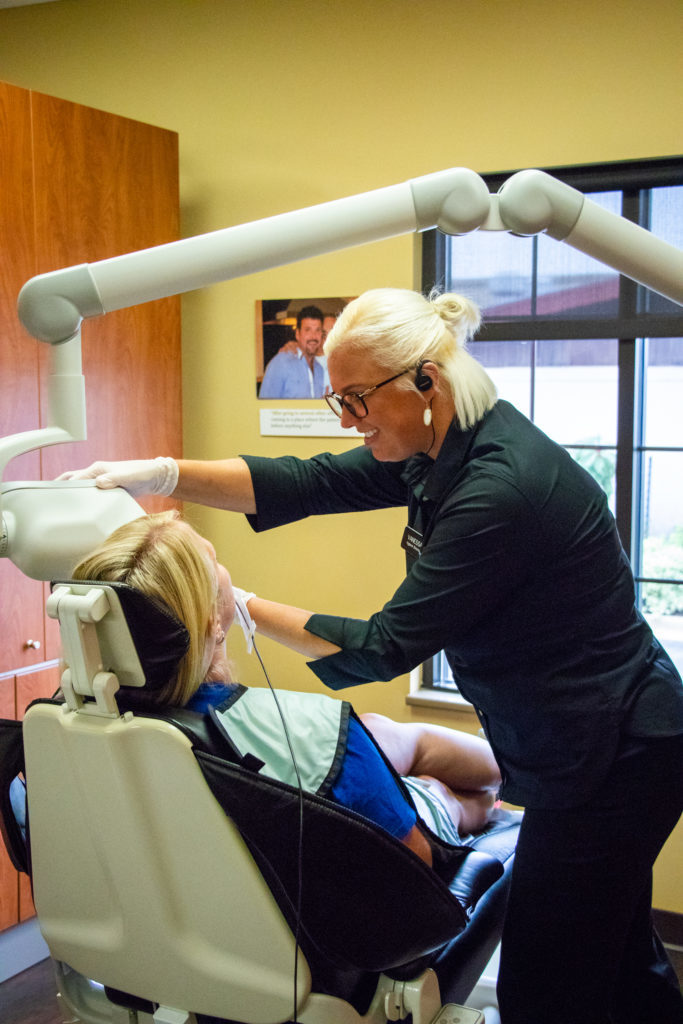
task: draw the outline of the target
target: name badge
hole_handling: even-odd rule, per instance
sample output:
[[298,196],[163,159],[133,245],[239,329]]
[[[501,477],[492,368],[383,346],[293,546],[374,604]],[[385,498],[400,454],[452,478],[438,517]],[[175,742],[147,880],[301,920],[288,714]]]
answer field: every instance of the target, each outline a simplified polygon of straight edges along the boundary
[[420,557],[423,543],[423,535],[408,525],[404,532],[401,544],[408,554],[415,558]]

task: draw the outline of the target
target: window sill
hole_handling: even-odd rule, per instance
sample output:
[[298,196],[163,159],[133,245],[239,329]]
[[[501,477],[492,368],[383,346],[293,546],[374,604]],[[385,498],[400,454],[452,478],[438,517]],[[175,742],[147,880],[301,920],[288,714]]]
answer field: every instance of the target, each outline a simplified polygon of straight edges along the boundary
[[457,694],[426,688],[422,688],[406,695],[406,703],[410,705],[445,709],[449,708],[455,711],[475,713],[474,707],[462,697]]
[[410,691],[405,698],[408,705],[433,708],[438,708],[443,710],[450,709],[454,711],[475,714],[475,710],[472,704],[467,701],[458,693],[421,686],[421,669],[415,669],[410,676]]

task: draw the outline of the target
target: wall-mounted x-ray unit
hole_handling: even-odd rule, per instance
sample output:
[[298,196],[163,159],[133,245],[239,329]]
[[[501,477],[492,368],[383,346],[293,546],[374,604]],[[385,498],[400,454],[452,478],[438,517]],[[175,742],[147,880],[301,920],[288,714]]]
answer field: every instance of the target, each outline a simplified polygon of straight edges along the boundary
[[[85,387],[81,366],[80,331],[83,319],[342,249],[436,227],[448,235],[462,235],[476,230],[504,231],[523,236],[546,233],[678,303],[683,304],[683,252],[640,227],[598,206],[578,191],[543,172],[531,169],[512,175],[494,196],[476,171],[454,168],[385,188],[93,263],[67,268],[33,278],[20,291],[19,317],[30,334],[51,346],[48,427],[0,439],[0,480],[10,459],[35,448],[86,438]],[[50,579],[68,575],[74,562],[120,524],[142,514],[142,509],[124,491],[100,491],[90,482],[3,483],[1,486],[0,556],[9,557],[28,577]]]

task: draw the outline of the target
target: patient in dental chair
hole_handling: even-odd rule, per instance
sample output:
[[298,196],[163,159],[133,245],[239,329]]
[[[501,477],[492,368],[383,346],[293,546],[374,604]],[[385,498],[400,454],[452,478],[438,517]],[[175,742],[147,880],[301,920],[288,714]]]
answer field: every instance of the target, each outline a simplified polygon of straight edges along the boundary
[[402,841],[427,863],[431,863],[431,849],[416,816],[441,838],[455,845],[482,830],[495,814],[494,808],[500,773],[488,743],[476,736],[429,724],[395,722],[379,714],[356,715],[348,702],[320,694],[242,686],[233,680],[224,637],[235,616],[235,597],[228,571],[218,563],[213,546],[174,513],[159,513],[134,520],[119,529],[74,568],[74,579],[128,584],[165,606],[187,631],[186,649],[164,688],[139,695],[149,706],[177,706],[211,715],[232,746],[263,761],[262,773],[327,797],[365,816]]

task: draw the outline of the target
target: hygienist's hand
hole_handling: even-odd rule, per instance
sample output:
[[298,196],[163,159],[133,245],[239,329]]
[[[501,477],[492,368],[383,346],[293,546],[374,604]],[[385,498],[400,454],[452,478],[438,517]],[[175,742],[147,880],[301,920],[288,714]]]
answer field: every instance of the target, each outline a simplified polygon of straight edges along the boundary
[[240,588],[233,586],[233,591],[235,602],[235,622],[241,627],[245,637],[248,653],[251,653],[253,646],[253,639],[256,629],[256,624],[250,614],[247,605],[249,600],[255,597],[254,593],[246,591]]
[[167,496],[171,495],[177,486],[179,471],[176,461],[169,457],[159,457],[149,460],[136,460],[113,462],[95,462],[85,469],[65,472],[58,479],[63,480],[94,479],[97,487],[104,489],[111,489],[119,486],[125,489],[134,497],[153,494]]

